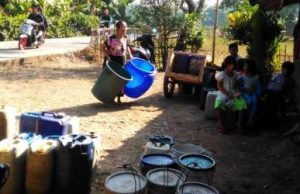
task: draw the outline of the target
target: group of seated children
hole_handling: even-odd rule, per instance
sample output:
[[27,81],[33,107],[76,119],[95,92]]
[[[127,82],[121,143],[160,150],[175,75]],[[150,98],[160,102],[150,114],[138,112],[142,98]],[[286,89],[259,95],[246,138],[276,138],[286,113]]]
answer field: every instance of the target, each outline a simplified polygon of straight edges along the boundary
[[281,73],[274,75],[270,81],[266,86],[263,86],[258,73],[255,61],[251,59],[240,60],[240,64],[241,68],[237,72],[237,58],[231,55],[225,58],[222,65],[223,67],[223,71],[216,74],[217,85],[219,91],[215,103],[215,107],[217,111],[219,120],[221,125],[220,129],[220,133],[224,134],[235,125],[227,122],[234,122],[236,121],[227,118],[228,113],[238,113],[237,126],[240,133],[243,133],[244,118],[247,118],[246,125],[254,125],[254,119],[257,114],[258,106],[259,102],[263,101],[264,106],[262,108],[265,121],[268,122],[274,123],[272,120],[276,119],[276,114],[284,109],[286,103],[293,99],[293,93],[294,83],[293,79],[294,63],[290,62],[283,62]]

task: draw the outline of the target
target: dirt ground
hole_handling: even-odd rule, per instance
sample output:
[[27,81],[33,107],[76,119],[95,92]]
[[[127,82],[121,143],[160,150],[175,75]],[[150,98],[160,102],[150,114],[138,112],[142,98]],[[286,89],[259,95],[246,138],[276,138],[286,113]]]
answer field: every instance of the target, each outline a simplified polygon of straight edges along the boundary
[[[123,104],[104,105],[95,99],[91,93],[91,89],[101,69],[100,65],[87,62],[72,55],[62,57],[53,57],[38,61],[25,63],[24,65],[0,66],[0,105],[7,105],[16,107],[19,114],[26,111],[59,111],[80,117],[80,127],[82,132],[88,132],[93,131],[100,135],[102,140],[99,157],[99,165],[93,185],[93,194],[103,193],[103,186],[106,176],[121,169],[117,168],[126,163],[139,167],[139,158],[143,151],[143,147],[148,137],[154,133],[168,134],[175,137],[178,142],[189,142],[199,144],[212,152],[217,164],[213,185],[223,193],[252,194],[261,194],[265,193],[276,194],[297,194],[300,190],[300,148],[295,145],[287,138],[282,137],[279,131],[264,130],[249,136],[240,136],[236,131],[226,135],[220,135],[217,131],[217,121],[208,121],[203,117],[203,113],[199,110],[198,101],[191,96],[176,95],[171,99],[165,99],[162,93],[162,87],[163,73],[159,73],[152,88],[141,98],[137,99],[122,98]],[[293,125],[288,123],[284,126]]]

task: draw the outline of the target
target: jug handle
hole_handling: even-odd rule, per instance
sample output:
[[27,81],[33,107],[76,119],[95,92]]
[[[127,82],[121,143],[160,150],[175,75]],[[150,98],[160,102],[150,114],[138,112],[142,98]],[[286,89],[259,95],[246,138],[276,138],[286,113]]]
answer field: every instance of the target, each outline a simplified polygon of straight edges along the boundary
[[45,111],[41,113],[41,116],[47,116],[48,115],[55,118],[63,118],[64,116],[60,114],[53,112],[51,112]]

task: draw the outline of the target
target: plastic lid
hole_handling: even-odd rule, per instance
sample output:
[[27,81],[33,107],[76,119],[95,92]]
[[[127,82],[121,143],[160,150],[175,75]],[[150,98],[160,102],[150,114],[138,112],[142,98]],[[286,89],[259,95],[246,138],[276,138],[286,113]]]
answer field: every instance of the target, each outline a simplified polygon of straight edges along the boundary
[[150,154],[148,155],[144,155],[142,158],[142,162],[143,162],[150,165],[165,166],[171,165],[175,163],[171,156],[163,154]]
[[113,174],[106,178],[105,187],[109,190],[115,193],[133,193],[142,190],[146,185],[146,180],[143,176],[127,171],[123,172],[120,172]]

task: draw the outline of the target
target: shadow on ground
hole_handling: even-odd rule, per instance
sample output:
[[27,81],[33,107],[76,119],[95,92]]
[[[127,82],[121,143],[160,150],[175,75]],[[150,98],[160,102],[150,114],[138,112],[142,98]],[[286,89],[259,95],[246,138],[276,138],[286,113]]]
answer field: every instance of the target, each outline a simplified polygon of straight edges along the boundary
[[[206,121],[198,107],[197,102],[190,97],[177,96],[172,99],[166,99],[160,94],[155,94],[137,102],[128,104],[124,104],[122,108],[110,107],[102,105],[97,105],[100,111],[110,112],[123,110],[125,108],[138,106],[143,107],[150,104],[162,110],[162,113],[155,118],[146,123],[145,127],[138,129],[136,133],[122,141],[122,146],[116,149],[104,148],[106,155],[101,157],[100,166],[96,179],[98,180],[94,185],[95,190],[94,194],[103,192],[105,178],[112,173],[120,170],[118,167],[124,164],[131,164],[138,168],[140,157],[143,152],[145,143],[150,135],[156,133],[172,135],[178,141],[199,144],[213,152],[213,156],[217,162],[217,166],[213,185],[223,193],[251,194],[258,193],[262,194],[265,193],[297,193],[300,188],[298,181],[300,178],[300,149],[289,140],[284,138],[274,131],[262,131],[260,136],[254,137],[241,137],[235,132],[231,134],[223,136],[218,134],[216,130],[216,121]],[[122,128],[125,131],[130,129]]]

